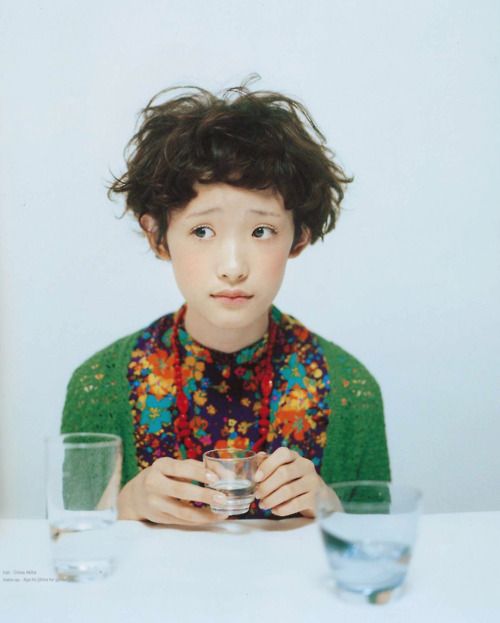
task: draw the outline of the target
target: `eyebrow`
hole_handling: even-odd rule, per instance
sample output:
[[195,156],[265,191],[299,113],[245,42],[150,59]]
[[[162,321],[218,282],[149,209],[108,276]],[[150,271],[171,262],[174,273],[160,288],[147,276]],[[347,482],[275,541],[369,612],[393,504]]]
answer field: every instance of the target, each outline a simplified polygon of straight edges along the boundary
[[[221,208],[216,207],[212,207],[204,210],[194,212],[186,217],[189,219],[194,219],[203,216],[216,212],[221,211]],[[268,217],[280,218],[281,214],[269,211],[256,209],[250,209],[250,213]]]
[[185,218],[192,219],[197,218],[218,211],[220,211],[220,208],[214,207],[213,208],[209,208],[205,210],[202,210],[194,212],[186,216],[188,217]]
[[263,216],[267,216],[272,217],[279,218],[283,215],[277,213],[263,210],[253,209],[249,212],[254,213]]

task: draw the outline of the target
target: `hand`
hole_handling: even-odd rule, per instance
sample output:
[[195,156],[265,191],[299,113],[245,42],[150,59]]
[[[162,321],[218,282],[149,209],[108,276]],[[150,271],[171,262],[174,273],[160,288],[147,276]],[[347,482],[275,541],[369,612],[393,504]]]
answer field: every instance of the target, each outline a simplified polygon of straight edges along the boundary
[[217,496],[222,496],[218,503],[224,502],[225,498],[223,494],[196,484],[192,484],[192,481],[207,483],[206,471],[201,461],[191,460],[178,460],[166,457],[157,460],[149,467],[143,470],[123,487],[118,497],[118,514],[120,519],[148,520],[156,523],[176,525],[199,525],[212,523],[225,519],[227,515],[216,514],[211,512],[209,508],[200,508],[194,507],[188,502],[200,502],[206,504],[216,501]]
[[317,473],[312,462],[285,447],[280,447],[261,462],[255,478],[258,483],[256,490],[256,498],[260,499],[259,506],[263,509],[271,509],[272,513],[279,516],[285,516],[300,513],[307,517],[315,517],[315,498],[318,490],[326,485]]

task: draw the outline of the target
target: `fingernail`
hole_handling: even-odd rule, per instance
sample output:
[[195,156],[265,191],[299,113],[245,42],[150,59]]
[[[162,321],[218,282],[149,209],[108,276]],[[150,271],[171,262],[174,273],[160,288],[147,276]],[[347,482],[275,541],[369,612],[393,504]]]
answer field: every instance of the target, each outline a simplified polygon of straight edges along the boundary
[[222,494],[218,493],[219,494],[214,495],[213,499],[215,503],[222,504],[226,502],[226,496]]
[[261,470],[257,470],[257,471],[254,478],[257,482],[261,481],[264,475],[262,471]]
[[258,502],[260,503],[258,504],[261,509],[266,510],[267,508],[267,504],[261,501],[262,502]]

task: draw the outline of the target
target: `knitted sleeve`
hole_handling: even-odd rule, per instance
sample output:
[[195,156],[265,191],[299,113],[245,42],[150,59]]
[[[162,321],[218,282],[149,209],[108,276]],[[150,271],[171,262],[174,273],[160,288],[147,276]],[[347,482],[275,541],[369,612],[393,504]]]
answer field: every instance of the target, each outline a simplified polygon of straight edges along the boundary
[[130,407],[128,403],[129,389],[127,379],[127,372],[132,350],[137,338],[138,332],[119,340],[94,355],[75,370],[68,385],[61,427],[61,432],[98,432],[116,434],[122,438],[124,456],[122,476],[122,485],[138,473]]
[[336,482],[354,480],[390,480],[390,469],[381,392],[377,382],[365,367],[351,355],[336,345],[323,339],[318,338],[327,358],[331,382],[330,403],[331,413],[327,433],[327,445],[325,449],[321,474],[325,481]]

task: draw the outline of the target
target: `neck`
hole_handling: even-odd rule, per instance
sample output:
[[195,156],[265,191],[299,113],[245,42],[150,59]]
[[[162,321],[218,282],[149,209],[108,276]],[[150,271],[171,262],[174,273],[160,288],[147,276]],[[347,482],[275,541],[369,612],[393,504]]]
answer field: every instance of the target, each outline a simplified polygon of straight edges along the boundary
[[247,326],[231,328],[232,327],[220,327],[214,325],[188,307],[185,316],[185,326],[186,330],[195,341],[210,349],[226,353],[232,353],[240,350],[256,342],[263,337],[268,328],[269,322],[269,316],[267,312],[263,315]]

